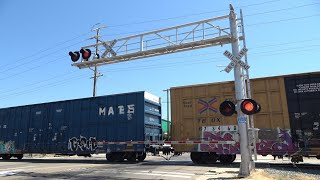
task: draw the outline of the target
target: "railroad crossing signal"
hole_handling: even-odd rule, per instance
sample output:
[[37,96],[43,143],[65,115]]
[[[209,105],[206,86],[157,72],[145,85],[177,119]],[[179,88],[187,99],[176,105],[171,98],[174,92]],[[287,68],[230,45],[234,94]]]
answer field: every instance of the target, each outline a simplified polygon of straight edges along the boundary
[[[242,101],[240,105],[240,109],[244,114],[248,115],[252,115],[257,113],[260,112],[261,108],[260,104],[255,101],[251,99],[246,99]],[[220,104],[219,109],[220,113],[225,116],[232,116],[232,115],[237,113],[236,110],[235,105],[233,102],[229,101],[224,101]]]
[[233,102],[229,101],[225,101],[221,103],[219,107],[219,110],[222,115],[227,116],[232,116],[235,112],[236,114],[235,104]]
[[91,50],[89,49],[81,49],[80,52],[82,55],[83,60],[88,61],[89,57],[90,59],[91,54]]
[[226,50],[224,53],[225,56],[231,60],[231,62],[229,64],[224,70],[225,71],[228,73],[237,65],[235,64],[238,64],[246,70],[247,70],[251,67],[240,59],[245,55],[248,50],[247,48],[242,48],[240,52],[239,52],[237,56],[232,55],[232,53],[230,53],[230,52]]
[[78,51],[72,52],[70,50],[69,54],[71,58],[72,61],[74,62],[78,61],[80,57],[80,53]]
[[249,115],[250,115],[260,112],[261,108],[260,104],[259,104],[255,101],[251,99],[245,99],[241,104],[240,108],[243,113]]
[[72,61],[75,62],[79,60],[80,58],[80,54],[81,52],[82,59],[86,61],[88,61],[89,57],[90,59],[91,54],[91,50],[89,49],[81,49],[79,53],[79,51],[72,52],[71,50],[69,53],[70,56]]

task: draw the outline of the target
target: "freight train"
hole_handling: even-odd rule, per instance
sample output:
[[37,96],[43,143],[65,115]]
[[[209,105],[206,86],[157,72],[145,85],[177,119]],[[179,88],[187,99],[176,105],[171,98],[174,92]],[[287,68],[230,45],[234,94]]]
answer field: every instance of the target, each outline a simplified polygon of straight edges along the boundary
[[[232,163],[240,150],[237,116],[225,117],[219,111],[219,104],[226,100],[235,101],[234,82],[223,82],[170,88],[171,108],[171,127],[169,131],[172,138],[168,141],[164,141],[161,116],[161,103],[160,98],[146,92],[137,92],[54,102],[6,108],[0,109],[0,157],[5,160],[14,157],[21,159],[25,153],[76,155],[89,156],[96,153],[104,153],[110,162],[127,160],[134,162],[144,160],[148,152],[156,154],[164,143],[173,145],[176,154],[190,152],[191,160],[195,163],[210,163],[218,161],[222,163]],[[251,80],[252,98],[261,104],[261,111],[253,116],[255,128],[259,129],[257,136],[256,147],[258,155],[291,156],[294,162],[302,161],[302,156],[315,156],[320,158],[320,132],[319,128],[320,118],[320,71],[311,73],[299,74],[253,79]],[[164,154],[170,153],[172,149],[164,149]],[[255,143],[250,142],[250,147]]]
[[[302,156],[316,156],[319,160],[320,156],[320,72],[315,72],[311,73],[299,74],[253,79],[250,81],[252,98],[261,105],[261,111],[253,116],[254,123],[254,127],[259,129],[256,144],[257,153],[261,155],[271,155],[280,157],[287,156],[291,156],[293,162],[297,162],[302,161]],[[233,115],[229,117],[221,115],[218,110],[221,103],[226,100],[235,102],[235,91],[234,82],[223,82],[219,83],[204,84],[171,88],[172,136],[173,140],[189,139],[187,140],[199,140],[236,141],[236,144],[211,144],[189,145],[174,145],[175,152],[191,152],[191,158],[194,163],[203,163],[214,162],[218,160],[222,163],[230,163],[234,161],[235,155],[240,153],[240,148],[238,128],[237,115]],[[254,142],[250,142],[249,146],[253,146]]]
[[125,159],[129,161],[143,161],[146,156],[146,152],[153,150],[152,146],[146,146],[143,144],[122,144],[106,143],[104,142],[133,141],[157,141],[162,139],[161,116],[161,111],[160,98],[146,92],[129,93],[63,101],[0,109],[0,156],[6,160],[14,157],[21,159],[25,153],[57,154],[89,156],[94,153],[106,153],[106,157],[108,161],[121,161]]

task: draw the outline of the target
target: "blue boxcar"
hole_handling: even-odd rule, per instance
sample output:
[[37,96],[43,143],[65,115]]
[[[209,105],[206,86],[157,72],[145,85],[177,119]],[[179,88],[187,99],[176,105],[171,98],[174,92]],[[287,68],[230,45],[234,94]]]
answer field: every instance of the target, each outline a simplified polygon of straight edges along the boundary
[[131,141],[162,140],[161,117],[161,106],[159,98],[146,92],[135,92],[129,93],[104,96],[38,104],[6,108],[0,109],[0,156],[4,159],[9,159],[14,156],[21,160],[24,153],[41,153],[89,155],[95,153],[106,153],[109,161],[119,161],[124,159],[142,161],[145,157],[145,153],[149,149],[143,144],[116,144],[118,145],[103,144],[100,142],[121,141]]

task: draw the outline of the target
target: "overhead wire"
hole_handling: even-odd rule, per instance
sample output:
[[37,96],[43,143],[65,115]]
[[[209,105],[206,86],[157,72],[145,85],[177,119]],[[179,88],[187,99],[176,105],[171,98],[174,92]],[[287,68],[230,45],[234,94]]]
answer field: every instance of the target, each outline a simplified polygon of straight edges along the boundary
[[[108,73],[127,71],[145,70],[154,69],[159,69],[163,68],[174,67],[177,65],[182,66],[199,64],[217,62],[225,62],[225,58],[214,58],[216,59],[220,59],[222,60],[218,60],[212,61],[213,58],[209,58],[207,59],[203,59],[196,62],[189,62],[171,63],[163,65],[157,65],[147,66],[135,68],[130,67],[125,69],[126,68],[111,71],[107,70],[101,72]],[[45,87],[52,87],[64,84],[71,81],[72,80],[77,79],[88,78],[87,75],[84,75],[79,77],[79,76],[66,79],[62,80],[59,80],[59,82],[53,83],[46,85],[23,91],[10,94],[11,93],[7,94],[2,93],[3,96],[8,97],[26,94],[32,92],[38,91]],[[320,45],[312,45],[314,46],[304,47],[299,47],[283,49],[277,50],[280,52],[278,53],[269,53],[272,52],[276,52],[274,51],[267,51],[255,53],[251,53],[254,55],[257,55],[265,53],[267,54],[263,57],[268,56],[270,56],[289,53],[283,51],[294,50],[293,53],[303,52],[306,51],[310,52],[310,47],[319,47]],[[302,49],[305,48],[309,48],[305,50]],[[5,99],[3,98],[2,98],[0,95],[0,99]],[[299,49],[297,50],[294,49]]]
[[[224,57],[222,58],[214,58],[217,59],[222,59],[218,61],[212,61],[212,58],[204,59],[201,60],[196,62],[181,62],[167,63],[163,65],[151,65],[147,66],[131,67],[119,69],[111,70],[101,71],[102,73],[111,72],[119,72],[126,71],[139,70],[154,69],[158,69],[158,67],[172,67],[176,65],[182,65],[180,64],[187,65],[197,64],[201,64],[204,62],[218,62],[223,61],[224,63],[226,59]],[[255,53],[249,54],[252,55],[259,55],[263,54],[270,55],[273,53],[278,51],[282,53],[280,54],[282,54],[286,53],[283,51],[288,51],[301,52],[303,48],[307,48],[305,49],[308,50],[313,49],[309,47],[320,47],[320,45],[312,45],[314,46],[302,47],[290,48],[282,49],[275,51],[267,51]],[[301,51],[296,51],[296,49],[300,49],[300,50]]]
[[[13,96],[17,96],[26,94],[39,91],[42,90],[38,87],[37,87],[27,90],[19,92],[17,92],[5,95],[3,98],[1,98],[1,96],[0,95],[0,99],[6,99],[11,97]],[[49,84],[45,86],[45,87],[49,88],[61,85],[66,84],[70,82],[70,80],[76,80],[81,79],[88,78],[87,75],[83,75],[82,77],[81,75],[79,79],[79,76],[63,80],[62,80],[57,83],[53,84]]]
[[[292,20],[304,18],[312,17],[320,15],[320,14],[316,14],[318,15],[307,16],[294,18],[282,20],[274,21],[268,23],[278,22],[282,22],[288,20]],[[253,14],[250,16],[255,15],[261,14],[263,13],[259,13],[255,14]],[[253,26],[258,24],[252,24],[250,25],[246,25],[249,26]],[[275,10],[272,12],[276,12],[281,11],[279,10]],[[303,6],[299,6],[300,7],[308,6],[306,5],[301,5]],[[287,10],[289,9],[293,9],[293,7],[291,8],[286,8]],[[269,22],[263,22],[265,23],[261,23],[261,24],[265,24]],[[266,13],[271,13],[271,11],[267,12],[263,12]],[[295,8],[299,7],[297,6]],[[284,9],[283,9],[282,10],[286,10]],[[316,2],[315,4],[317,4]]]
[[[279,43],[267,45],[263,45],[257,46],[254,48],[250,48],[251,50],[256,49],[258,49],[268,47],[279,47],[279,46],[292,44],[305,42],[318,41],[320,38],[315,37],[312,39],[310,39],[298,41],[294,41],[283,43]],[[197,57],[201,56],[205,56],[217,54],[220,54],[220,52],[215,52],[213,53],[207,53],[195,54],[185,55],[177,57],[170,58],[166,58],[166,60],[179,59],[184,59],[187,57],[192,57],[197,56]],[[44,82],[54,79],[59,78],[63,76],[64,77],[67,75],[69,75],[76,72],[80,72],[77,70],[70,72],[51,78],[48,80],[44,80],[33,83],[26,85],[23,86],[26,87],[27,87]],[[297,48],[281,49],[280,51],[286,50],[299,49],[303,48],[304,47],[299,47]],[[149,60],[147,61],[151,61],[164,60],[162,59],[150,59],[152,60],[145,59],[144,61]],[[133,68],[124,68],[127,72],[127,70],[131,70]],[[10,89],[12,90],[7,90],[10,92],[11,92],[17,89]],[[312,45],[308,47],[317,46],[319,45]],[[260,52],[263,53],[268,53],[273,51],[268,51],[270,52]],[[38,68],[39,66],[35,67]]]
[[262,12],[256,13],[245,15],[243,16],[246,17],[254,16],[258,15],[262,15],[270,13],[285,11],[286,11],[290,10],[304,7],[311,6],[318,4],[320,4],[320,2],[316,2],[318,3],[303,4],[303,5],[296,6],[285,8],[275,10]]
[[[174,17],[164,18],[151,20],[145,21],[137,22],[122,24],[108,26],[108,28],[120,27],[124,26],[128,26],[140,24],[144,24],[149,23],[163,21],[175,19],[179,19],[187,17],[200,15],[213,13],[220,12],[224,12],[230,10],[228,9],[220,9],[222,10],[217,10],[204,12],[188,14]],[[269,0],[271,1],[266,1],[264,2],[251,4],[239,6],[239,8],[241,8],[255,6],[266,4],[268,4],[274,2],[281,1],[279,0]]]
[[[277,12],[286,11],[299,8],[310,6],[318,4],[320,4],[318,1],[317,3],[313,3],[305,4],[297,6],[296,6],[285,8],[280,9],[276,10],[262,12],[246,15],[244,15],[244,17],[248,17],[253,16],[266,14],[271,13]],[[149,30],[134,31],[128,32],[120,33],[105,35],[101,37],[113,36],[116,36],[129,34],[138,33],[142,33],[147,31],[151,31],[155,29],[151,29]],[[255,5],[259,5],[257,4],[253,4],[253,6]],[[228,10],[229,9],[226,9],[222,11]],[[263,4],[265,4],[264,2]]]
[[291,21],[296,20],[304,19],[313,17],[320,16],[320,14],[314,14],[312,15],[299,17],[284,19],[272,21],[263,22],[259,23],[245,25],[248,26],[252,26],[261,25],[274,23],[283,22]]
[[[177,19],[187,17],[205,14],[217,12],[220,12],[228,10],[229,9],[223,9],[219,10],[211,11],[196,13],[185,15],[173,17],[157,19],[145,21],[129,23],[125,24],[113,25],[107,27],[110,28],[125,26],[140,24],[147,23],[162,21],[167,20]],[[40,50],[35,53],[25,57],[12,61],[9,63],[2,65],[2,68],[7,66],[12,65],[12,62],[17,63],[24,60],[29,58],[34,57],[40,54],[48,51],[57,47],[58,46],[65,44],[79,38],[87,35],[93,31],[89,31],[85,33],[84,33],[73,38],[59,43],[51,47],[41,50]],[[240,6],[241,7],[248,7],[266,4],[269,3],[280,1],[281,0],[271,0],[269,1],[264,1],[266,2],[252,4]],[[17,67],[10,68],[10,70],[15,68],[18,67],[25,65],[26,63],[22,64],[24,65],[15,66]],[[40,59],[42,58],[37,58]]]
[[25,73],[41,67],[45,64],[46,64],[46,65],[51,63],[56,62],[59,60],[60,60],[64,57],[65,57],[67,56],[63,56],[58,58],[57,58],[39,65],[32,67],[26,70],[24,70],[14,74],[9,74],[8,76],[0,78],[0,82],[1,80],[5,80],[10,77],[11,78],[22,74],[26,74]]
[[[87,32],[73,38],[59,43],[51,47],[41,50],[38,51],[33,54],[30,55],[19,59],[13,61],[14,62],[16,63],[32,57],[34,57],[40,54],[48,51],[57,47],[58,46],[65,44],[81,37],[88,35],[91,31],[89,32]],[[2,66],[2,68],[8,66],[8,65],[12,65],[12,61],[11,62],[0,66]]]
[[[150,21],[146,21],[134,23],[111,26],[107,26],[109,27],[124,26],[137,24],[154,22],[156,21],[174,19],[184,17],[193,16],[197,15],[210,13],[215,12],[225,11],[226,9],[222,10],[219,10],[207,12],[190,14],[188,15],[180,16],[169,18],[159,19]],[[320,3],[312,3],[310,4],[306,4],[292,7],[275,10],[252,14],[250,15],[245,15],[245,17],[248,16],[252,16],[264,14],[269,13],[282,11],[294,9],[313,5]],[[65,47],[53,52],[54,53],[47,54],[36,59],[37,60],[39,60],[50,55],[70,47],[85,41],[81,41],[77,43],[66,47]],[[0,71],[0,73],[3,73],[17,68],[25,65],[31,62],[34,62],[34,60],[31,60],[11,68]],[[273,1],[268,1],[260,3],[251,4],[242,6],[240,6],[240,8],[260,5],[267,4],[267,3],[279,1],[280,0],[271,0]],[[44,50],[42,50],[32,55],[21,59],[14,62],[16,63],[21,61],[21,60],[36,56],[37,55],[42,52],[45,52],[54,48],[48,48]],[[66,43],[78,38],[86,35],[90,33],[92,31],[90,31],[71,39],[57,44],[56,46],[58,46]],[[282,21],[277,20],[279,21],[265,22],[261,24],[265,24],[275,22],[281,22],[286,20],[280,20]],[[126,32],[128,33],[112,34],[114,35],[129,34],[134,32]],[[246,26],[249,26],[259,25],[261,23],[257,23],[255,24],[250,24]],[[12,64],[13,63],[9,63],[7,64],[2,66],[2,67],[7,66]],[[286,19],[288,20],[301,19],[299,18],[294,18],[292,19]],[[306,18],[311,17],[309,16],[307,17],[303,17],[301,18]],[[143,32],[141,31],[135,31],[136,33],[139,32]],[[111,35],[106,35],[109,36],[113,36]]]
[[[51,55],[55,54],[60,51],[63,50],[67,49],[65,48],[69,48],[71,47],[79,44],[85,41],[86,40],[81,40],[83,41],[80,41],[74,44],[61,48],[55,51],[45,55],[39,57],[35,59],[32,59],[23,63],[17,65],[10,68],[5,69],[1,71],[0,72],[1,73],[7,72],[11,70],[16,69],[16,68],[24,66],[32,62],[34,62],[44,58],[46,58]],[[48,64],[48,62],[44,63],[47,64]],[[53,62],[55,61],[51,61],[49,62]],[[19,74],[21,74],[20,72]]]

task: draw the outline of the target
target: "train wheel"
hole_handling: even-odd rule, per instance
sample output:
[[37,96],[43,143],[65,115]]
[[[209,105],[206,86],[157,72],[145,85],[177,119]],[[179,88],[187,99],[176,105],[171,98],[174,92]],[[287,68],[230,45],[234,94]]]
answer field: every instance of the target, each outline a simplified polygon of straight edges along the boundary
[[106,154],[106,157],[107,161],[112,162],[116,161],[115,160],[112,153],[110,154]]
[[23,154],[18,154],[14,156],[19,160],[21,160],[23,158]]
[[126,159],[130,162],[136,162],[137,159],[136,154],[137,153],[130,153],[128,154]]
[[230,164],[235,160],[235,156],[237,155],[220,155],[219,159],[222,164]]
[[6,154],[2,155],[2,157],[4,160],[8,160],[11,159],[12,156],[9,154]]
[[236,157],[236,154],[234,154],[232,155],[232,159],[231,163],[235,161]]
[[319,159],[320,159],[320,155],[317,155],[316,158]]
[[291,158],[291,162],[296,163],[303,162],[303,157],[300,155],[293,155]]
[[198,164],[204,163],[203,160],[205,158],[201,158],[203,157],[202,154],[203,153],[197,152],[191,152],[190,157],[193,162],[193,163]]
[[142,155],[139,154],[137,159],[138,159],[139,162],[145,161],[144,160],[146,157],[146,153],[142,153]]
[[217,162],[218,158],[219,160],[219,157],[214,151],[213,153],[209,153],[208,160],[207,158],[207,163],[210,163],[208,164],[213,163]]
[[201,152],[200,154],[201,156],[200,163],[203,164],[209,163],[210,155],[208,152]]
[[113,156],[114,160],[114,161],[119,162],[125,161],[124,160],[124,156],[125,154],[121,152],[117,152],[119,153],[114,153],[114,158]]

